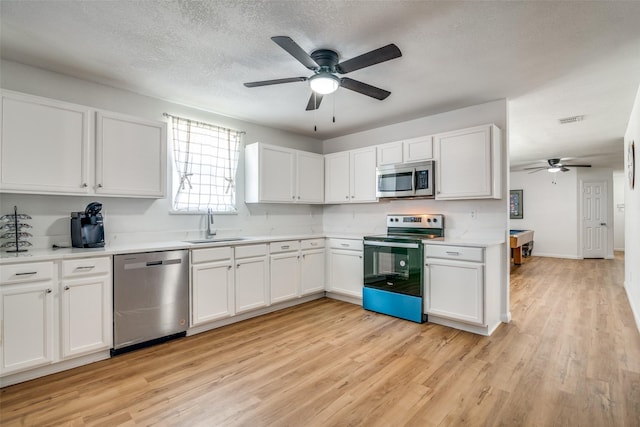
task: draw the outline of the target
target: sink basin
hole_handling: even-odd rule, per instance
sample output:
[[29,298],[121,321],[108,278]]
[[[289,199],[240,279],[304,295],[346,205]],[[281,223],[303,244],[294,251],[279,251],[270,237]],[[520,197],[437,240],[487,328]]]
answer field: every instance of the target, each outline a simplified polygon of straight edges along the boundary
[[202,244],[213,243],[226,242],[241,241],[246,239],[242,237],[232,237],[230,238],[222,238],[204,239],[188,240],[184,241],[187,243],[196,244]]

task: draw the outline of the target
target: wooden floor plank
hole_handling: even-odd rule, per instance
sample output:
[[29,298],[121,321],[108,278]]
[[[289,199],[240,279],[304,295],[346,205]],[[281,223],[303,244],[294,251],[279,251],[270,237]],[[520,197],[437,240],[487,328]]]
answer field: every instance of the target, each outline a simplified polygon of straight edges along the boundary
[[342,426],[347,425],[386,426],[567,426],[571,425],[640,426],[640,338],[622,284],[624,279],[623,258],[618,252],[613,260],[567,260],[531,257],[511,271],[511,306],[513,322],[500,326],[491,337],[484,337],[433,324],[418,324],[363,310],[357,306],[334,300],[321,299],[264,316],[20,384],[0,389],[0,422],[1,426],[46,425],[138,426],[142,425],[187,426]]

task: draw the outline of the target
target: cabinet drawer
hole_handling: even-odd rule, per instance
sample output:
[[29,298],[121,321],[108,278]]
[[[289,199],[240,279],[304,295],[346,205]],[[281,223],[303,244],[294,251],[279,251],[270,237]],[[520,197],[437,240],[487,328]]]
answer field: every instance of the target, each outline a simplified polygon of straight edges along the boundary
[[101,275],[108,274],[111,270],[111,257],[97,257],[95,258],[86,258],[70,260],[66,260],[62,262],[62,277],[67,278],[94,275]]
[[241,258],[245,258],[263,256],[267,255],[267,244],[260,244],[256,245],[236,246],[235,249],[235,255],[236,259]]
[[313,249],[324,248],[325,244],[325,239],[319,238],[317,239],[312,239],[302,240],[301,243],[301,248],[302,250],[309,249]]
[[223,260],[231,259],[232,255],[232,247],[213,247],[215,248],[197,249],[191,251],[191,263],[194,264]]
[[348,239],[342,239],[332,238],[329,243],[330,247],[335,248],[351,250],[363,250],[363,244],[362,240]]
[[452,246],[438,245],[427,245],[425,247],[425,258],[439,258],[480,262],[484,262],[484,249],[475,247]]
[[53,276],[54,267],[53,262],[41,262],[37,263],[25,263],[9,265],[3,265],[0,269],[0,284],[6,284],[47,280],[51,279]]
[[300,241],[294,240],[290,241],[276,242],[270,243],[270,253],[273,254],[285,252],[299,251],[300,247]]

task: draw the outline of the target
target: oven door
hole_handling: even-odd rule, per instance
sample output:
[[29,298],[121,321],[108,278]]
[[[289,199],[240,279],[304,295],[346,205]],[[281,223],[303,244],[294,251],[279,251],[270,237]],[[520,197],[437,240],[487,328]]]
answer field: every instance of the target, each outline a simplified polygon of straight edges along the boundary
[[364,286],[382,290],[414,296],[422,297],[423,293],[422,289],[423,275],[423,245],[417,241],[413,243],[372,240],[364,240]]

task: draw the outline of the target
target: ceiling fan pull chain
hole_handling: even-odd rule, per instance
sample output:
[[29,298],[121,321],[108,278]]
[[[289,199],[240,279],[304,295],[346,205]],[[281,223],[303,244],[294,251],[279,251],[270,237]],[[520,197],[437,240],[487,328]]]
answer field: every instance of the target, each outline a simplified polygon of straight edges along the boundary
[[332,97],[333,101],[333,115],[332,120],[334,124],[336,122],[335,117],[335,108],[337,92],[335,92]]
[[316,124],[314,124],[314,132],[317,132],[317,94],[315,91],[312,91],[313,96],[314,100],[314,121]]

